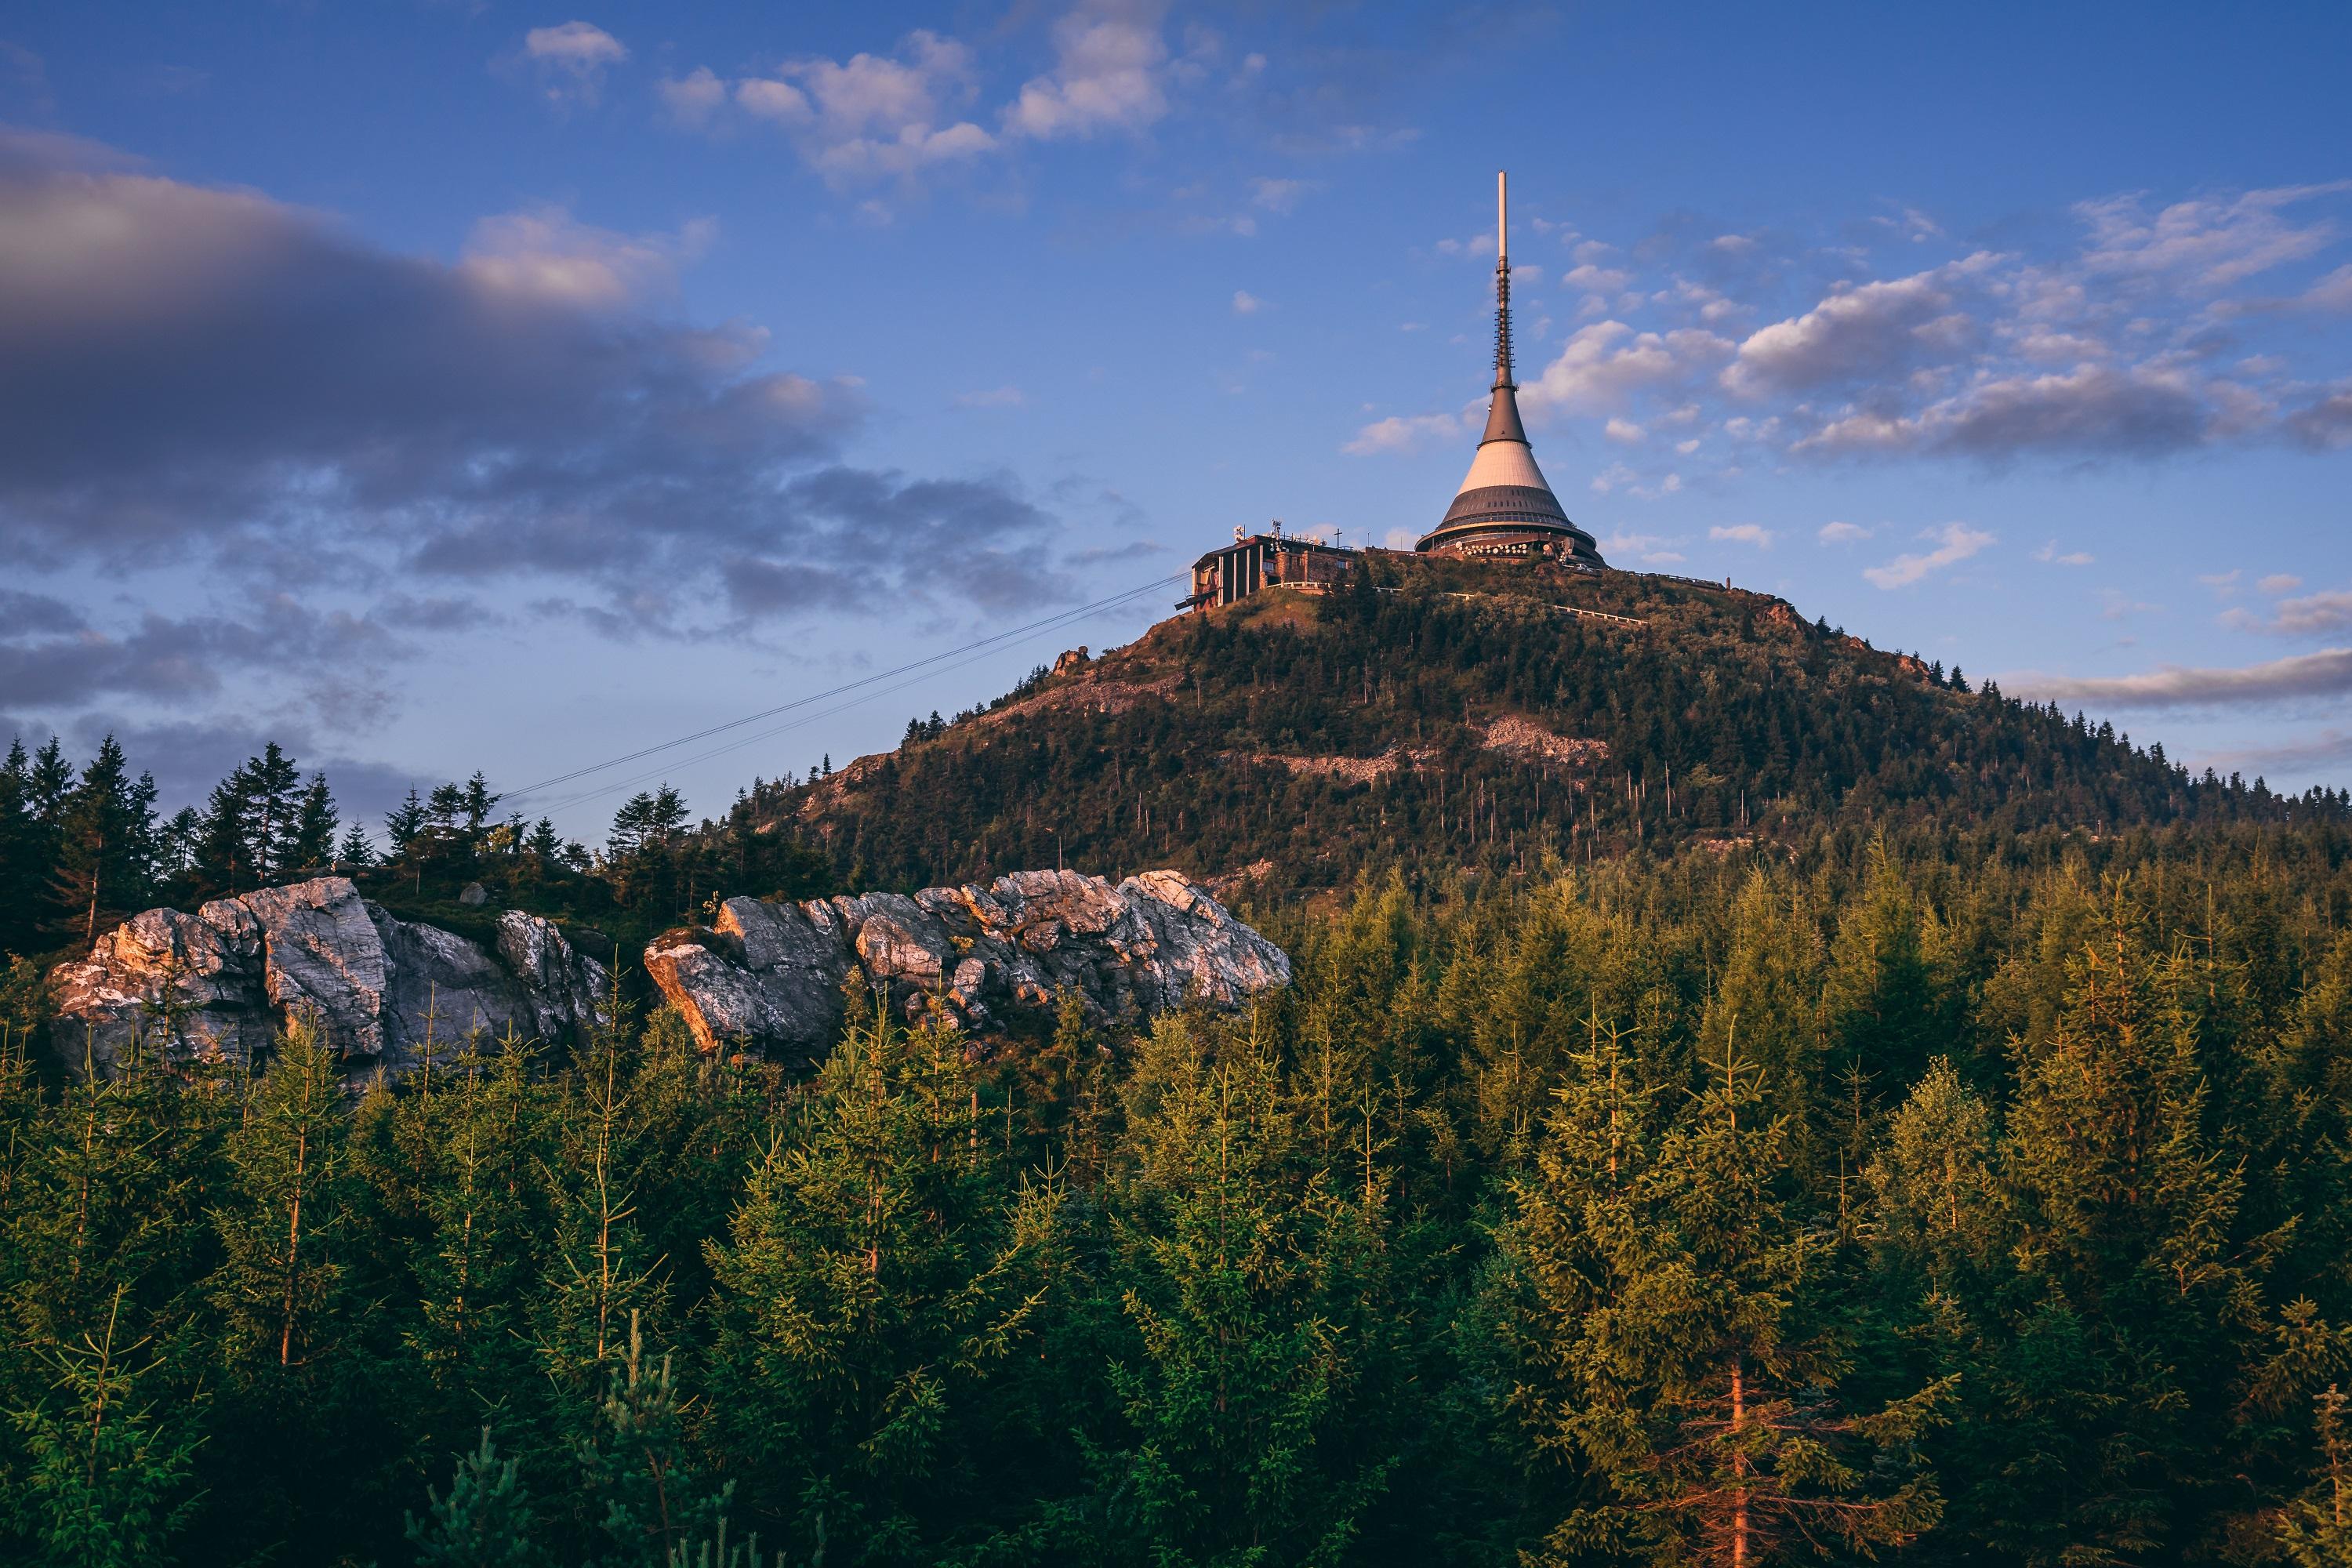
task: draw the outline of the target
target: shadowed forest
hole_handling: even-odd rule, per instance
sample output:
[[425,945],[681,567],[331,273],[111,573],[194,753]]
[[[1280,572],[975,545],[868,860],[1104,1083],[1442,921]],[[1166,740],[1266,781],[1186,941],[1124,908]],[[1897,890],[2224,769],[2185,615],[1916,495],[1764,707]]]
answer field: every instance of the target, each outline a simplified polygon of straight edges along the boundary
[[2321,824],[2177,827],[2116,836],[1823,832],[1798,846],[1539,865],[1526,880],[1370,880],[1329,915],[1258,911],[1299,977],[1246,1017],[1168,1016],[1139,1038],[1104,1037],[1069,1006],[1049,1044],[980,1060],[957,1037],[861,1012],[814,1079],[695,1053],[676,1016],[655,1011],[562,1052],[497,1040],[351,1102],[320,1044],[296,1029],[258,1077],[133,1068],[96,1084],[57,1079],[34,1044],[38,994],[13,989],[0,1104],[1,1555],[55,1563],[1458,1563],[1828,1562],[2335,1564],[2352,1561],[2352,836]]

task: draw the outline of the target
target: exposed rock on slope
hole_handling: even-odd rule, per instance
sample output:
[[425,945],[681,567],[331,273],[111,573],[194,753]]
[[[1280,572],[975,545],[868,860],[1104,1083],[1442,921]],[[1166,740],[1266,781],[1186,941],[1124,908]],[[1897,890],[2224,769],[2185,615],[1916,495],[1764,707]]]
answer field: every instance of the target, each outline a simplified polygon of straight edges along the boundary
[[356,1078],[382,1068],[397,1075],[417,1065],[428,1044],[456,1051],[475,1035],[557,1037],[597,1016],[611,975],[543,919],[511,910],[499,918],[496,954],[453,932],[394,919],[342,877],[328,877],[205,903],[194,916],[166,908],[144,911],[99,941],[88,960],[59,965],[49,977],[58,1014],[52,1045],[70,1068],[107,1071],[136,1038],[168,1059],[247,1060],[285,1019],[298,1013],[315,1017]]
[[1291,978],[1287,956],[1178,872],[1159,869],[1112,883],[1072,871],[1017,871],[985,884],[777,904],[740,897],[724,902],[717,924],[656,941],[646,951],[646,970],[707,1049],[743,1047],[782,1057],[812,1058],[827,1049],[841,1021],[845,983],[885,989],[902,1016],[918,1018],[937,1008],[974,1031],[986,1031],[1014,1011],[1049,1012],[1066,989],[1098,1021],[1134,1022],[1192,1000],[1229,1009]]

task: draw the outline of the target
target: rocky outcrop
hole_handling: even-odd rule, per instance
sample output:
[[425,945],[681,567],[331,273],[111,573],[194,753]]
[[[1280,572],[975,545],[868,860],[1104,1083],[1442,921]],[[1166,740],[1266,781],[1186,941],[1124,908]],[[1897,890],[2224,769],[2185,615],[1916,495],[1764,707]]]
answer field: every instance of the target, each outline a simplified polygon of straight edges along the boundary
[[469,1042],[506,1034],[555,1039],[597,1016],[611,988],[611,975],[541,918],[512,910],[499,917],[495,952],[439,928],[398,920],[360,894],[349,879],[330,877],[207,902],[193,916],[165,908],[145,911],[100,939],[86,960],[58,966],[48,978],[57,1015],[51,1044],[71,1069],[105,1072],[138,1040],[166,1059],[249,1060],[291,1016],[307,1016],[321,1027],[355,1078],[412,1069],[429,1051],[467,1049]]
[[1231,1009],[1291,979],[1287,956],[1178,872],[1160,869],[1112,883],[1072,871],[1017,871],[989,883],[781,904],[743,898],[725,900],[715,925],[666,936],[646,950],[646,969],[706,1050],[746,1050],[786,1058],[814,1059],[829,1048],[840,1026],[846,995],[877,989],[908,1019],[939,1013],[980,1034],[1000,1027],[1018,1013],[1048,1014],[1067,992],[1098,1022],[1132,1023],[1191,1002]]

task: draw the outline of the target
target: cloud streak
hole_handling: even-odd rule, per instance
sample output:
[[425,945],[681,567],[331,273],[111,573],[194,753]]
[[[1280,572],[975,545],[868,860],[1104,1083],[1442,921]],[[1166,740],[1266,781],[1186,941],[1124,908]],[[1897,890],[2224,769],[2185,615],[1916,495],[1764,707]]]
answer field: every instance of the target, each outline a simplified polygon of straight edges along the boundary
[[2003,688],[2037,698],[2103,708],[2173,708],[2266,704],[2290,700],[2340,696],[2352,690],[2352,648],[2334,647],[2249,666],[2230,668],[2163,667],[2142,674],[2119,677],[2070,677],[2028,674],[2002,681]]

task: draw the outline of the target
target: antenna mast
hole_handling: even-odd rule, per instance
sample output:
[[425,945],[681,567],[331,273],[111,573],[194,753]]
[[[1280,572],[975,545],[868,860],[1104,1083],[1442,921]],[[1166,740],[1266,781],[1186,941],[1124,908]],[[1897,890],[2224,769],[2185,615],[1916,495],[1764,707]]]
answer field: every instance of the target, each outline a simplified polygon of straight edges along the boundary
[[1507,176],[1504,171],[1497,171],[1497,233],[1496,370],[1495,386],[1515,386],[1513,377],[1509,295],[1509,264],[1507,258]]

